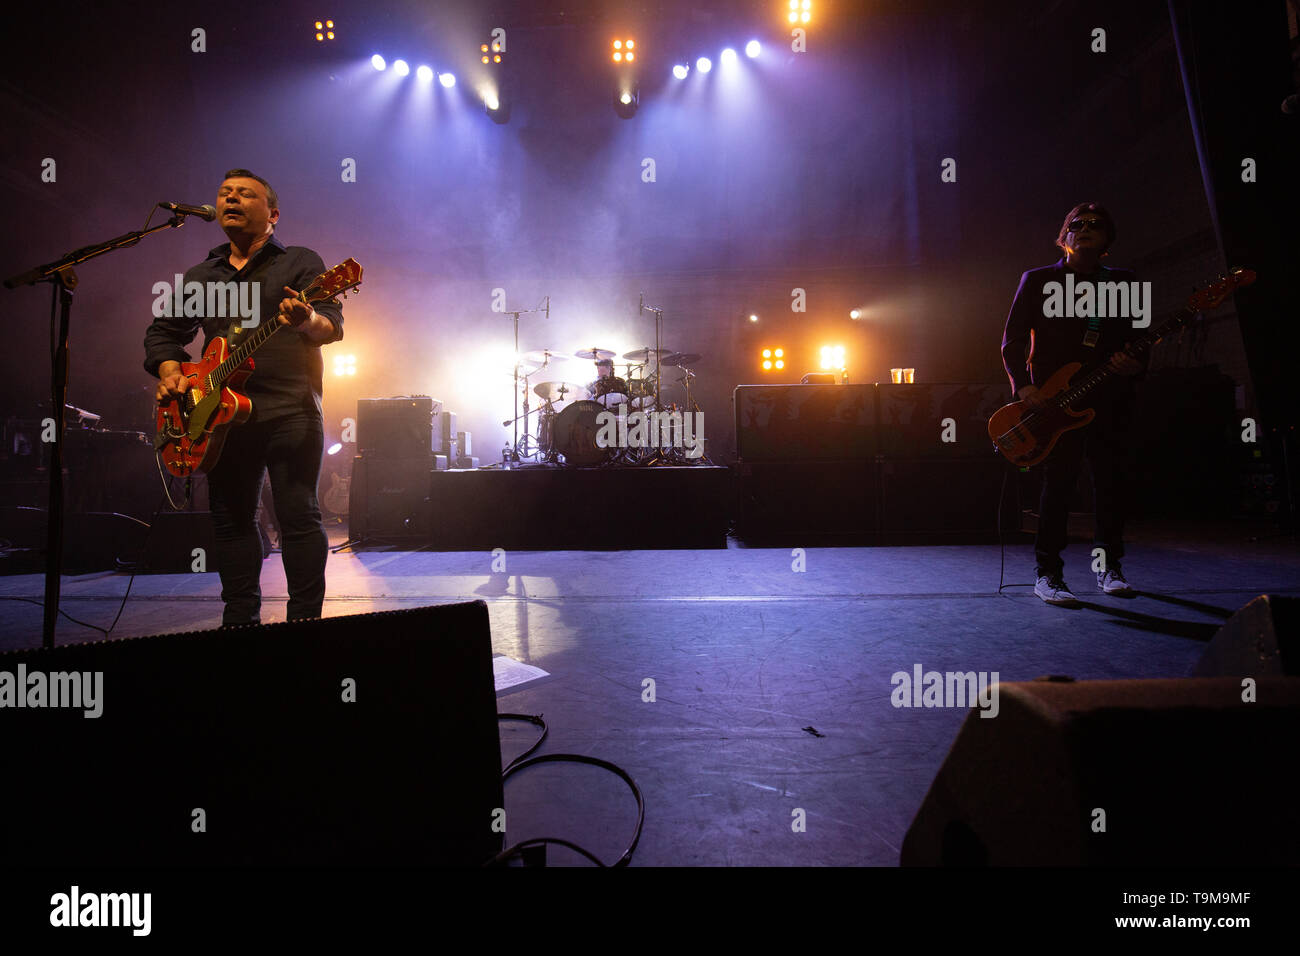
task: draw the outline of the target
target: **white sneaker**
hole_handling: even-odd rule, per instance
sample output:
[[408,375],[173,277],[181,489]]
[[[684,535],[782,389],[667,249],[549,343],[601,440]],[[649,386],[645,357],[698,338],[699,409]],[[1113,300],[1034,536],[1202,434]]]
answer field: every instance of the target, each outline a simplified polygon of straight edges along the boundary
[[1134,589],[1129,584],[1120,570],[1114,569],[1097,574],[1097,587],[1107,594],[1113,594],[1126,595],[1135,593]]
[[1035,594],[1048,604],[1066,606],[1079,604],[1074,594],[1070,592],[1062,577],[1058,575],[1058,577],[1038,576],[1035,587]]

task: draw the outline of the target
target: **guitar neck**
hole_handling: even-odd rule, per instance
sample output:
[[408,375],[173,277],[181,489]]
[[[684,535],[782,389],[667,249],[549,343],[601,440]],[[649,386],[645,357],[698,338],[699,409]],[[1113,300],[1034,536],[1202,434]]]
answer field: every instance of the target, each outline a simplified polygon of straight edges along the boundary
[[[1125,348],[1126,352],[1136,358],[1147,352],[1162,338],[1176,327],[1182,326],[1196,314],[1195,310],[1184,308],[1157,326],[1131,342]],[[1054,403],[1062,407],[1070,404],[1101,384],[1116,373],[1104,362],[1076,384],[1059,394]]]
[[269,340],[282,327],[277,319],[261,325],[219,365],[213,371],[209,376],[208,387],[210,391],[223,386],[230,375],[239,370],[265,342]]

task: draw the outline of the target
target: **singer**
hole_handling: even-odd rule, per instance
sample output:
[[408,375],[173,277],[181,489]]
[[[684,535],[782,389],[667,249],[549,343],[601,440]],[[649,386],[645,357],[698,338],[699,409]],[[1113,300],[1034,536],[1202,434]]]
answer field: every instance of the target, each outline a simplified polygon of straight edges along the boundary
[[[207,475],[216,546],[214,561],[222,582],[223,626],[260,623],[262,546],[256,520],[264,474],[269,472],[289,593],[288,620],[321,616],[328,542],[321,518],[317,489],[323,446],[321,346],[343,338],[342,307],[324,302],[314,308],[293,297],[326,269],[320,256],[310,248],[283,245],[274,233],[280,212],[276,193],[266,180],[245,168],[228,170],[217,193],[217,220],[229,241],[211,249],[207,258],[184,273],[185,283],[257,283],[262,314],[291,327],[297,335],[275,334],[258,353],[245,390],[254,408],[247,422],[231,429],[218,464]],[[161,404],[177,399],[190,387],[179,363],[192,360],[185,349],[202,327],[205,349],[214,337],[224,336],[235,346],[252,331],[217,314],[194,316],[188,308],[184,314],[157,316],[144,336],[145,370],[158,378],[156,397]]]

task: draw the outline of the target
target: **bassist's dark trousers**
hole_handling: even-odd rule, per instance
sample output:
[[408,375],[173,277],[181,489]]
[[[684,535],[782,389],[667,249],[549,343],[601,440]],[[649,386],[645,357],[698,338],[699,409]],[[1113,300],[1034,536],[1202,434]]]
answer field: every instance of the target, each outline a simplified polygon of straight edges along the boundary
[[1061,553],[1066,546],[1069,509],[1083,461],[1088,460],[1094,491],[1095,530],[1093,546],[1104,549],[1107,568],[1118,569],[1124,554],[1123,530],[1131,493],[1132,445],[1133,401],[1120,399],[1096,404],[1097,416],[1088,426],[1064,433],[1040,467],[1041,481],[1038,530],[1035,541],[1037,574],[1053,577],[1063,573]]
[[317,491],[323,448],[322,420],[315,413],[294,412],[276,417],[272,422],[259,421],[256,408],[247,423],[230,429],[219,463],[209,474],[210,505],[214,524],[217,568],[222,584],[224,606],[223,625],[259,623],[261,599],[260,576],[263,560],[262,543],[256,520],[264,473],[269,472],[275,511],[281,530],[281,547],[289,595],[287,619],[319,617],[323,606],[328,539],[321,520]]

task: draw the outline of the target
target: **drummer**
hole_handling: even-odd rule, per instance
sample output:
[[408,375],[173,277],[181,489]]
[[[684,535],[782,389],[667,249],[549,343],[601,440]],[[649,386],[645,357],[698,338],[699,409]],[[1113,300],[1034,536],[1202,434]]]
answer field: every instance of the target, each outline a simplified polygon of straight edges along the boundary
[[597,379],[587,386],[590,399],[598,402],[607,407],[622,403],[627,401],[627,386],[623,379],[614,376],[614,365],[612,359],[603,358],[596,361]]

